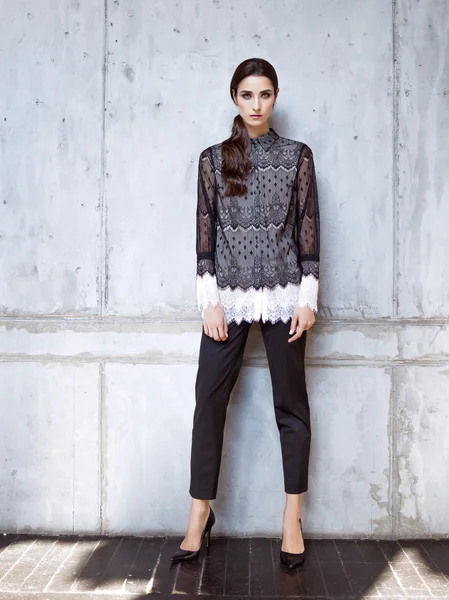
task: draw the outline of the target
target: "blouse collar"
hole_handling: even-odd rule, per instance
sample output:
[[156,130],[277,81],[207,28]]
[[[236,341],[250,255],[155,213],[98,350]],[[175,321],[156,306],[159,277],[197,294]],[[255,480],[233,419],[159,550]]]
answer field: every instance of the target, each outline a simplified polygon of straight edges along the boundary
[[268,132],[254,138],[250,138],[252,145],[258,142],[262,146],[265,151],[268,151],[276,140],[279,138],[279,134],[276,133],[274,129],[270,127]]

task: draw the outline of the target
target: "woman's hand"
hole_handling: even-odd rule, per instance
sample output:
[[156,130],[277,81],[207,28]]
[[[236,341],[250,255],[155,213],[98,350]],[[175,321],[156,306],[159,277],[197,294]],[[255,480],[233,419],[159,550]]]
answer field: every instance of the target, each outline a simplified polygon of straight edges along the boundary
[[204,321],[203,325],[205,334],[217,341],[223,341],[227,340],[228,334],[228,325],[221,305],[219,303],[216,305],[209,305],[204,311]]
[[288,339],[288,343],[294,341],[302,335],[303,331],[311,328],[315,321],[315,316],[313,310],[307,305],[302,307],[297,305],[294,310],[294,313],[291,321],[291,325],[289,333],[294,335]]

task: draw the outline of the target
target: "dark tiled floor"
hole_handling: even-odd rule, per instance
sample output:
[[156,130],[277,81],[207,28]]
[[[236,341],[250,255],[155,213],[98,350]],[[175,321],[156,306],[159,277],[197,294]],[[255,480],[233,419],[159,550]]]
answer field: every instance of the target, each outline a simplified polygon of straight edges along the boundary
[[13,598],[40,600],[65,597],[97,599],[130,597],[137,598],[155,594],[162,600],[173,596],[239,599],[248,597],[273,598],[295,597],[312,599],[413,598],[434,598],[449,599],[449,540],[386,541],[306,539],[307,561],[295,571],[286,571],[279,562],[280,538],[229,538],[211,537],[210,549],[203,547],[198,562],[171,564],[170,557],[182,541],[182,537],[147,538],[53,537],[18,535],[0,536],[0,599]]

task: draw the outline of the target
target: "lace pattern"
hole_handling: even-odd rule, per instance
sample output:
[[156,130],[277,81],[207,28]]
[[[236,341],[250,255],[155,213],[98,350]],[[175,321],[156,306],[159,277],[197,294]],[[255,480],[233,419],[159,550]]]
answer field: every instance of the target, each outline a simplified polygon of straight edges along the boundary
[[239,324],[243,320],[251,322],[261,320],[275,322],[281,319],[285,324],[293,315],[294,309],[298,299],[299,291],[299,286],[295,284],[288,284],[285,288],[278,286],[272,289],[265,288],[244,290],[227,288],[219,290],[220,305],[221,305],[225,314],[227,322],[234,321]]
[[300,285],[288,283],[286,287],[278,286],[272,289],[266,288],[255,289],[253,288],[246,290],[227,288],[218,288],[215,277],[207,274],[203,277],[197,277],[197,290],[198,306],[204,319],[204,309],[210,304],[215,306],[219,302],[225,315],[227,322],[234,321],[239,324],[243,320],[250,322],[256,320],[276,322],[281,319],[285,323],[292,317],[296,305],[301,306],[308,306],[317,313],[317,304],[318,282],[312,275],[303,278]]
[[213,260],[211,259],[199,259],[197,263],[197,275],[201,277],[207,273],[212,276],[215,276],[215,265]]
[[315,171],[312,151],[305,143],[279,136],[271,127],[268,132],[251,140],[251,155],[253,169],[248,176],[248,193],[244,196],[225,196],[221,169],[222,163],[221,144],[212,145],[201,152],[198,165],[198,192],[196,242],[197,260],[198,304],[202,314],[209,303],[215,304],[219,301],[229,320],[285,320],[291,317],[295,305],[309,305],[316,313],[319,272],[319,212]]
[[206,272],[203,276],[197,275],[197,302],[199,310],[202,312],[202,316],[204,316],[204,310],[209,304],[216,305],[219,301],[218,289],[217,287],[216,276]]
[[317,298],[318,294],[319,282],[312,274],[302,277],[299,293],[298,300],[298,306],[308,306],[316,313],[318,309],[317,306]]

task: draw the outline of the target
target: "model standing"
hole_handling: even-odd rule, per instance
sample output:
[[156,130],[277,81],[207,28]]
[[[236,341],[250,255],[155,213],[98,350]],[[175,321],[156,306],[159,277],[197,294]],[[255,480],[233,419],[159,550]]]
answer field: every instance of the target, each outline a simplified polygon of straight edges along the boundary
[[172,557],[173,561],[196,559],[205,535],[208,543],[215,516],[208,502],[216,497],[221,460],[226,413],[230,395],[239,374],[249,329],[253,321],[259,321],[271,375],[275,416],[280,436],[286,500],[282,532],[281,561],[290,568],[303,563],[305,554],[301,518],[301,495],[308,490],[308,470],[311,436],[310,415],[305,376],[304,361],[307,332],[315,322],[319,275],[319,211],[315,171],[312,151],[306,144],[281,136],[268,124],[279,93],[277,74],[271,64],[263,59],[253,58],[241,63],[235,71],[230,84],[231,97],[240,111],[234,120],[231,137],[200,152],[198,169],[197,238],[197,296],[203,324],[195,389],[196,399],[192,433],[190,494],[192,499],[187,533],[179,549]]

